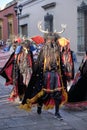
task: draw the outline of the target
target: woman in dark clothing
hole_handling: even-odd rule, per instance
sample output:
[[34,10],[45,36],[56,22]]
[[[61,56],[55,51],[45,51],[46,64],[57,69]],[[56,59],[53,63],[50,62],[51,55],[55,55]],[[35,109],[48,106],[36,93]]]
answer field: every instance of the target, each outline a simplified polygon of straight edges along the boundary
[[74,80],[74,82],[70,89],[68,93],[68,103],[78,103],[79,102],[80,103],[86,101],[87,101],[87,52],[86,50],[85,56],[83,58],[78,71]]

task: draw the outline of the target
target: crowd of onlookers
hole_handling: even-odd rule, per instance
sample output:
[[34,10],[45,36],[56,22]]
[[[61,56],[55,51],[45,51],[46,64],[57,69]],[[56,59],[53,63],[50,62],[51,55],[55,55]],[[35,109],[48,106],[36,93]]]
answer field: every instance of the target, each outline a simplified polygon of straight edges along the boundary
[[2,40],[0,40],[0,47],[4,45],[4,41]]
[[12,41],[11,39],[7,39],[5,43],[3,40],[0,40],[0,46],[1,52],[10,52],[8,51],[13,52]]

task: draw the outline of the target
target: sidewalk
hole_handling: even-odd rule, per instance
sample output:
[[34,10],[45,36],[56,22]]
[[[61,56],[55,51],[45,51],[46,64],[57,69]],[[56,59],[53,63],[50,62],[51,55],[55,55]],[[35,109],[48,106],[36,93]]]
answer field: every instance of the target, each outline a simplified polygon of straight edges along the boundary
[[4,86],[5,81],[0,75],[0,130],[17,130],[21,129],[22,130],[55,130],[87,130],[87,110],[80,110],[74,111],[76,110],[70,110],[63,106],[60,110],[60,112],[64,120],[63,121],[59,121],[59,120],[55,118],[54,114],[54,110],[45,111],[43,110],[41,115],[38,115],[36,111],[36,108],[33,108],[31,112],[27,112],[18,108],[19,104],[10,102],[7,99],[11,91],[12,87],[13,86]]

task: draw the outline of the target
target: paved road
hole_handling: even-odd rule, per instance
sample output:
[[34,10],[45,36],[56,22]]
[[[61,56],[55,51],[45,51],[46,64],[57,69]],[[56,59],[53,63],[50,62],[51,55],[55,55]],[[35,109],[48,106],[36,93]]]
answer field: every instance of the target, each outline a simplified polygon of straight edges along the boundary
[[12,86],[4,86],[5,82],[5,78],[4,80],[1,76],[0,79],[0,130],[20,130],[18,129],[25,130],[58,130],[87,130],[87,110],[73,110],[73,111],[66,108],[67,107],[62,107],[60,110],[60,112],[62,116],[64,119],[63,121],[59,121],[58,119],[54,118],[54,110],[45,111],[43,110],[41,115],[38,115],[36,112],[36,108],[33,108],[31,112],[27,112],[18,108],[19,104],[10,102],[7,100],[7,96],[8,98],[10,91],[11,93]]

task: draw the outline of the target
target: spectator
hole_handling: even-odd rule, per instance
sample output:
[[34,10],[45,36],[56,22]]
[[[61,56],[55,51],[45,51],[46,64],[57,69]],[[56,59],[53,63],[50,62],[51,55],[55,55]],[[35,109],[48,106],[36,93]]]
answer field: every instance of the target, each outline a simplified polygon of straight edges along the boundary
[[12,41],[9,39],[7,39],[6,43],[6,47],[2,50],[6,52],[9,51],[12,44]]

